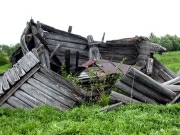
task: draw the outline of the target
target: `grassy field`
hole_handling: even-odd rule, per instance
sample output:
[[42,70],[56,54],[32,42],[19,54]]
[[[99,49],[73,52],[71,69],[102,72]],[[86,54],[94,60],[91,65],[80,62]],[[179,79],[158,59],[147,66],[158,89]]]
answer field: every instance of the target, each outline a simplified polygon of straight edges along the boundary
[[0,66],[0,73],[3,73],[4,72],[11,67],[11,64],[10,63],[2,66]]
[[80,134],[89,135],[93,134],[96,135],[100,134],[107,135],[142,135],[146,134],[151,135],[178,135],[180,132],[180,119],[179,115],[180,109],[180,104],[169,104],[165,106],[148,104],[144,105],[140,105],[131,104],[122,107],[116,110],[109,112],[99,112],[100,106],[92,106],[88,107],[82,106],[69,111],[63,112],[60,111],[51,107],[45,106],[30,110],[20,110],[22,109],[11,110],[7,108],[3,109],[0,109],[0,134],[5,135],[18,135],[22,134],[31,135],[35,134],[40,135],[65,135]]
[[[99,134],[106,135],[146,135],[180,135],[180,119],[179,115],[180,109],[180,104],[157,105],[153,104],[138,105],[130,104],[110,112],[100,112],[99,110],[101,107],[97,105],[93,106],[87,106],[83,105],[75,108],[71,110],[63,112],[56,109],[48,106],[44,106],[40,107],[30,110],[16,109],[12,110],[8,108],[0,108],[0,135],[20,135],[22,134],[31,135],[35,134],[40,135],[70,135],[74,134],[95,135]],[[168,52],[161,55],[155,55],[159,60],[175,72],[179,71],[180,63],[180,52]],[[0,73],[8,69],[10,65],[0,66]]]
[[166,52],[161,55],[157,55],[156,53],[155,57],[159,60],[170,69],[176,73],[180,70],[180,51],[175,51],[173,52]]

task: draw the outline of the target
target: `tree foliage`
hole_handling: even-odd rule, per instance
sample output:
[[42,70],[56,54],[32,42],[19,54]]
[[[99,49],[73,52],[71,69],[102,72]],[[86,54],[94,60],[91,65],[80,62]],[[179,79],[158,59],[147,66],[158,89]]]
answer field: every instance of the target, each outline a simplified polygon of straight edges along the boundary
[[7,54],[1,50],[0,51],[0,66],[4,65],[9,63],[9,60]]
[[161,45],[166,48],[167,48],[167,51],[176,51],[180,50],[180,37],[175,36],[177,35],[172,36],[168,34],[164,36],[158,37],[153,33],[150,33],[149,39],[153,42],[157,43]]

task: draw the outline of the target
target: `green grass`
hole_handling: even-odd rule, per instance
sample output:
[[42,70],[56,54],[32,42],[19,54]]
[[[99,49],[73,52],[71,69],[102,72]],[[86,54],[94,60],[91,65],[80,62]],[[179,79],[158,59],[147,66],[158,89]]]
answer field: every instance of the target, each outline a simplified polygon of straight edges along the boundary
[[6,71],[10,68],[11,68],[11,64],[9,63],[10,64],[5,64],[7,65],[0,66],[0,73],[2,73]]
[[180,119],[179,115],[180,109],[180,104],[169,104],[165,106],[161,105],[154,105],[150,104],[138,105],[133,104],[124,106],[116,110],[109,112],[99,112],[100,106],[95,106],[87,107],[83,106],[64,112],[58,110],[51,107],[45,106],[30,110],[25,110],[19,109],[11,110],[7,108],[0,109],[0,134],[5,135],[18,135],[23,134],[30,135],[34,134],[45,135],[61,135],[82,134],[87,135],[92,134],[96,135],[99,134],[110,135],[108,134],[117,135],[141,135],[145,134],[152,135],[178,135],[180,132]]
[[176,73],[180,70],[180,51],[175,51],[173,52],[166,52],[161,55],[157,55],[156,53],[155,57],[159,60],[170,69]]

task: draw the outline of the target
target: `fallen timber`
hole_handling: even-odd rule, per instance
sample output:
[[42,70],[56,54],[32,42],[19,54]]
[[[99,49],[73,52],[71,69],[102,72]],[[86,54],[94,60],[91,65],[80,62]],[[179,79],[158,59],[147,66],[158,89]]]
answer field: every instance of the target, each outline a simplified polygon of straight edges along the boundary
[[[104,33],[101,41],[95,41],[91,35],[88,35],[87,38],[72,33],[72,26],[69,27],[67,32],[57,29],[40,22],[35,23],[32,19],[26,25],[20,38],[21,47],[13,53],[11,60],[13,65],[13,67],[6,72],[0,75],[0,107],[7,106],[14,108],[22,107],[27,109],[39,106],[45,104],[56,107],[61,110],[64,110],[72,108],[88,98],[100,96],[101,92],[95,91],[86,91],[78,86],[67,80],[61,76],[61,68],[64,62],[66,73],[71,73],[80,79],[84,86],[89,87],[93,81],[90,81],[91,77],[95,80],[101,80],[101,78],[113,75],[122,74],[123,76],[118,79],[114,86],[115,86],[124,92],[119,93],[110,90],[110,101],[115,102],[121,102],[116,104],[103,109],[101,110],[110,110],[119,107],[123,104],[132,103],[151,103],[162,104],[178,102],[180,97],[179,94],[180,89],[178,76],[165,66],[152,55],[156,53],[160,54],[167,49],[155,43],[152,43],[147,37],[137,37],[114,40],[104,42],[105,33]],[[87,68],[93,71],[93,75],[91,75]],[[110,86],[105,88],[105,91],[109,90]]]

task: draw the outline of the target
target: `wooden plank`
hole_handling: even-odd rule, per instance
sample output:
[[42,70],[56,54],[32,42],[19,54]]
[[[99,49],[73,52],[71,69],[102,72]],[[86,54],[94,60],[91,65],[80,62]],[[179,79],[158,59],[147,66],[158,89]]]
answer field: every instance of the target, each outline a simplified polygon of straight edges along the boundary
[[[33,69],[28,72],[25,76],[12,87],[9,89],[10,88],[8,87],[9,91],[8,89],[8,92],[3,95],[0,99],[0,105],[4,103],[18,88],[26,81],[27,81],[28,78],[32,76],[36,71],[37,73],[38,68],[39,70],[39,65],[36,65]],[[3,90],[7,90],[7,87],[7,86],[5,87],[6,89]],[[3,85],[4,87],[4,82]]]
[[122,106],[124,104],[121,102],[118,103],[106,106],[100,109],[100,111],[111,111],[118,108]]
[[76,73],[78,71],[79,65],[79,51],[77,51],[76,54]]
[[9,108],[13,109],[15,108],[7,103],[3,103],[0,107],[1,108],[5,107],[9,107]]
[[35,55],[34,55],[31,51],[26,54],[27,59],[29,59],[33,65],[36,65],[39,61]]
[[159,76],[161,77],[166,81],[172,80],[173,78],[169,75],[162,69],[160,69],[158,73]]
[[12,76],[13,77],[15,82],[18,82],[16,81],[20,80],[20,78],[18,74],[16,72],[16,67],[15,69],[14,67],[10,69],[10,72]]
[[73,107],[75,104],[76,103],[69,98],[65,96],[59,92],[55,90],[50,87],[49,87],[41,82],[33,78],[30,78],[28,81],[28,83],[35,87],[39,90],[45,94],[46,94],[55,99],[61,103],[62,103],[62,106],[65,107],[65,106],[68,107],[73,108]]
[[87,41],[79,38],[65,35],[65,36],[61,34],[54,33],[50,33],[44,32],[44,37],[45,39],[49,39],[61,41],[73,43],[86,44],[87,44]]
[[111,101],[116,101],[124,103],[142,103],[139,101],[134,99],[119,93],[114,91],[111,91],[110,98]]
[[45,48],[44,50],[44,54],[46,61],[46,65],[49,70],[50,68],[50,58],[49,53]]
[[2,82],[3,90],[6,91],[10,88],[9,84],[5,75],[3,75],[2,78]]
[[170,102],[171,103],[175,103],[180,97],[180,93]]
[[34,60],[33,62],[30,60],[29,59],[26,54],[23,58],[24,58],[24,61],[26,64],[30,69],[35,66],[34,64]]
[[31,50],[34,55],[34,57],[35,55],[38,60],[39,62],[39,56],[36,48],[35,48]]
[[52,45],[54,48],[58,45],[64,43],[64,45],[62,46],[66,47],[78,49],[82,49],[82,50],[86,49],[87,45],[88,44],[82,44],[72,43],[60,41],[50,39],[46,39],[46,40],[48,44],[48,45]]
[[68,29],[68,33],[71,33],[72,31],[72,26],[69,26]]
[[30,109],[31,107],[23,102],[19,99],[17,97],[11,96],[7,101],[7,103],[16,108],[19,108]]
[[148,96],[149,97],[150,97],[156,100],[157,101],[159,101],[163,103],[167,103],[171,101],[171,100],[167,98],[161,94],[157,93],[156,91],[149,87],[136,80],[132,78],[133,77],[126,74],[120,79],[123,83],[124,83],[128,85],[133,88],[134,88],[140,92]]
[[66,50],[65,53],[65,69],[68,74],[70,73],[70,50]]
[[13,65],[13,67],[15,70],[16,74],[20,77],[24,76],[26,73],[25,72],[21,67],[20,65],[19,67],[19,63],[17,63]]
[[162,69],[169,75],[173,78],[177,77],[176,76],[176,74],[167,67],[164,65],[158,60],[154,57],[153,56],[154,62],[154,64],[160,69]]
[[36,99],[32,97],[26,93],[20,90],[17,90],[14,94],[14,96],[20,99],[22,100],[20,101],[22,101],[28,105],[33,108],[43,105],[43,103]]
[[[77,101],[79,100],[75,97],[78,97],[78,95],[74,95],[76,94],[72,92],[65,87],[62,87],[62,84],[60,84],[57,82],[51,79],[50,79],[46,76],[39,72],[38,72],[36,73],[35,73],[33,77],[42,83],[56,91],[60,94],[60,92],[63,96],[64,95],[70,99],[72,99],[73,101]],[[37,81],[36,82],[40,85]],[[42,86],[46,87],[43,85],[42,85]],[[32,84],[32,79],[31,82]]]
[[0,75],[0,96],[4,94],[3,87],[2,75],[1,77]]
[[18,61],[18,65],[19,63],[18,67],[19,66],[26,72],[28,72],[31,68],[26,64],[25,57],[23,57],[19,60]]
[[65,110],[69,108],[64,106],[64,104],[62,107],[62,103],[59,102],[48,95],[42,92],[33,86],[29,84],[25,83],[20,87],[22,88],[19,88],[34,98],[40,101],[45,104],[56,107],[57,108],[61,110]]
[[64,43],[57,45],[53,51],[51,52],[50,57],[51,58],[55,55],[56,55],[59,50],[60,49],[61,49],[64,44]]
[[164,86],[171,90],[175,92],[180,92],[180,85],[165,85],[167,84],[163,85]]
[[140,100],[146,103],[156,103],[154,100],[143,94],[135,89],[132,88],[125,84],[120,81],[117,81],[115,85],[117,87],[123,91],[127,93],[131,96],[135,97]]
[[154,90],[155,90],[159,93],[160,93],[165,96],[171,99],[173,99],[176,95],[176,93],[175,93],[169,89],[168,89],[157,82],[148,76],[138,70],[131,66],[128,71],[127,74],[131,75],[135,80],[137,80],[145,85],[146,85],[153,89]]
[[180,76],[179,76],[175,78],[170,80],[163,83],[161,84],[164,85],[171,85],[175,84],[180,83]]
[[14,79],[11,74],[10,70],[9,70],[5,72],[4,75],[5,77],[6,75],[7,81],[11,84],[9,85],[14,85],[15,83]]

